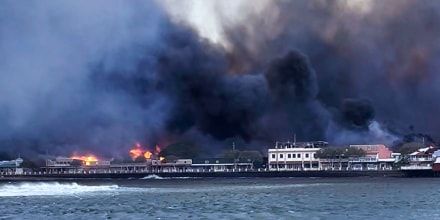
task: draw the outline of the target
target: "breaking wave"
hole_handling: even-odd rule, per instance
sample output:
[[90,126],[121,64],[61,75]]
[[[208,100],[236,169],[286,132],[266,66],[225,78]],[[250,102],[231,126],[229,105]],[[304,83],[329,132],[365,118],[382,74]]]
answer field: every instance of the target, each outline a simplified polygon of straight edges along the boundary
[[168,179],[166,180],[171,179],[200,179],[203,177],[184,177],[186,176],[180,177],[162,177],[155,174],[150,175],[146,176],[142,178],[139,179],[158,179],[163,180]]
[[53,182],[51,183],[32,183],[10,184],[0,185],[0,197],[10,197],[37,196],[42,196],[73,195],[77,195],[94,192],[113,191],[119,188],[117,185],[106,185],[96,186],[80,185],[76,183],[63,183]]
[[157,175],[153,174],[154,175],[149,175],[142,178],[140,179],[166,179]]

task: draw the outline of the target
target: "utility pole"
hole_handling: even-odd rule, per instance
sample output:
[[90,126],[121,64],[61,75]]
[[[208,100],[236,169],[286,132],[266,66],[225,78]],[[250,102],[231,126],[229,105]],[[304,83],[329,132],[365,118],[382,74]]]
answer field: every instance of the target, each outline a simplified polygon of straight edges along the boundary
[[232,152],[234,156],[233,157],[234,162],[233,160],[234,163],[234,171],[238,170],[237,169],[237,155],[235,153],[235,142],[232,142],[232,151],[234,152]]

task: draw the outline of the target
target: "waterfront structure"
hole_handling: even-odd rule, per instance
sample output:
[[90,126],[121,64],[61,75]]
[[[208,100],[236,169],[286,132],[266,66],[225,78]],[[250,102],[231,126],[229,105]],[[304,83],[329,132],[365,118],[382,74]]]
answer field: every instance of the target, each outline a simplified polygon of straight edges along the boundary
[[0,175],[19,175],[23,173],[23,169],[24,168],[20,167],[22,162],[23,164],[23,159],[19,157],[18,158],[14,160],[4,161],[0,161]]
[[73,162],[73,159],[68,157],[56,157],[55,160],[47,159],[45,162],[47,167],[71,167]]
[[421,148],[414,152],[406,156],[405,158],[407,165],[401,167],[401,171],[408,177],[440,177],[440,151],[437,147],[430,146],[429,147]]
[[422,148],[418,149],[417,151],[413,152],[407,156],[407,159],[408,165],[404,166],[401,167],[402,170],[432,170],[432,165],[435,159],[436,148],[432,146],[424,148]]
[[[66,174],[70,175],[83,174],[103,174],[107,175],[120,174],[134,174],[185,173],[192,173],[231,172],[240,173],[245,172],[258,173],[262,172],[277,173],[281,171],[316,171],[322,172],[321,176],[330,175],[335,175],[333,171],[379,171],[392,170],[395,162],[399,161],[400,154],[393,153],[385,145],[354,145],[333,148],[328,147],[328,143],[323,141],[309,142],[288,142],[276,142],[274,148],[269,148],[266,165],[264,169],[255,169],[252,159],[215,158],[199,159],[178,159],[172,160],[154,156],[153,159],[146,159],[142,161],[123,163],[119,163],[112,160],[99,160],[93,156],[69,157],[59,157],[52,159],[46,161],[46,165],[40,169],[28,170],[24,171],[23,175],[51,175]],[[432,147],[425,149],[420,149],[409,156],[409,158],[419,158],[411,160],[420,161],[420,157],[428,153],[432,157],[433,151]],[[351,150],[350,148],[362,149],[362,151]],[[266,176],[275,175],[273,174],[267,174]],[[288,175],[298,175],[296,174],[285,174]],[[330,153],[326,152],[330,149]]]
[[76,159],[65,157],[56,157],[54,161],[50,159],[46,160],[46,166],[41,168],[43,173],[52,174],[83,174],[106,173],[117,173],[140,172],[148,172],[154,170],[161,170],[160,167],[162,166],[160,160],[149,159],[144,162],[132,163],[114,163],[110,160],[99,160],[95,158],[91,158],[85,157],[80,159]]
[[194,164],[192,159],[179,159],[169,162],[165,162],[159,159],[147,159],[143,162],[121,163],[117,163],[107,160],[99,160],[95,159],[91,161],[83,161],[66,157],[58,157],[53,160],[46,160],[46,166],[42,168],[42,174],[81,174],[126,173],[164,173],[173,172],[224,172],[247,171],[251,171],[253,168],[253,164],[251,161],[243,162],[219,158],[209,159],[198,159]]
[[193,164],[191,166],[190,170],[193,172],[226,172],[245,171],[249,171],[254,169],[252,161],[241,161],[237,159],[215,158],[207,158],[205,159],[195,159]]
[[361,170],[389,170],[393,168],[393,164],[398,161],[399,154],[393,154],[393,152],[383,144],[378,144],[374,145],[352,145],[348,146],[354,148],[361,149],[365,152],[365,156],[361,157],[349,158],[348,163],[348,169]]
[[268,165],[270,171],[292,171],[319,170],[321,169],[320,162],[319,158],[317,158],[316,154],[322,147],[326,147],[328,143],[323,141],[311,142],[291,142],[276,142],[275,147],[268,149]]
[[336,157],[332,158],[319,158],[320,170],[330,171],[339,170],[339,171],[352,169],[353,170],[360,170],[362,169],[358,169],[351,167],[350,168],[349,159],[350,158],[346,158],[345,155],[337,155]]
[[100,169],[109,168],[111,164],[111,160],[99,160],[94,157],[73,158],[67,157],[57,157],[53,160],[49,159],[46,160],[46,166],[42,168],[44,173],[82,173],[95,172]]
[[348,153],[348,148],[355,148],[360,149],[366,153],[361,157],[350,156],[343,153],[327,158],[318,158],[316,154],[328,146],[326,142],[303,142],[299,143],[291,142],[276,142],[275,147],[268,149],[268,160],[269,170],[274,171],[295,171],[318,170],[326,170],[330,171],[337,170],[341,171],[346,170],[362,171],[363,170],[389,170],[393,169],[394,163],[398,161],[400,154],[393,154],[393,152],[384,145],[380,144],[374,145],[349,145],[346,150]]

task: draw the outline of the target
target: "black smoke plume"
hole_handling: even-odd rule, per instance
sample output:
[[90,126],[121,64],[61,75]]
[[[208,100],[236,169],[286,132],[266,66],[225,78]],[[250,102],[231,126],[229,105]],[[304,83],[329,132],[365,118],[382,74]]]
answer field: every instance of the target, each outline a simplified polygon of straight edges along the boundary
[[[220,43],[203,36],[198,26],[169,12],[170,4],[179,4],[173,1],[155,2],[140,1],[115,3],[100,1],[86,4],[75,1],[55,3],[35,2],[24,4],[14,1],[2,1],[0,10],[0,149],[11,154],[36,154],[69,155],[73,152],[90,152],[102,156],[115,157],[123,155],[138,141],[151,148],[157,144],[165,145],[178,141],[195,141],[214,153],[229,147],[231,139],[244,144],[249,148],[264,149],[275,141],[293,139],[294,134],[301,140],[327,140],[334,144],[367,143],[391,143],[406,133],[427,133],[436,140],[440,127],[436,121],[440,107],[436,99],[440,93],[437,57],[440,53],[438,41],[440,3],[433,1],[420,4],[415,1],[268,1],[260,0],[255,5],[263,5],[258,13],[253,13],[250,7],[239,8],[238,12],[220,11],[211,15],[218,18],[218,29],[222,30],[223,37]],[[237,14],[247,15],[236,22],[231,19]]]

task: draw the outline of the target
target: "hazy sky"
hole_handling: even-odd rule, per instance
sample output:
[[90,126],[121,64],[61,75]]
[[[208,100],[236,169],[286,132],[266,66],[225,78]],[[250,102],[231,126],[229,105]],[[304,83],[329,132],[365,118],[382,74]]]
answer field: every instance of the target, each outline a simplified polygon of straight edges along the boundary
[[396,0],[382,1],[350,0],[329,1],[317,0],[282,1],[259,0],[255,1],[235,0],[212,1],[184,0],[112,2],[104,1],[64,1],[60,2],[38,1],[23,2],[6,0],[0,3],[0,149],[13,154],[29,152],[60,154],[70,154],[75,151],[117,156],[125,153],[138,141],[149,148],[179,141],[194,141],[215,152],[228,147],[233,139],[248,148],[263,149],[276,141],[292,139],[295,132],[300,140],[326,140],[335,144],[380,143],[390,144],[411,132],[422,132],[438,138],[439,124],[435,123],[440,109],[439,96],[439,17],[440,3],[433,1]]

